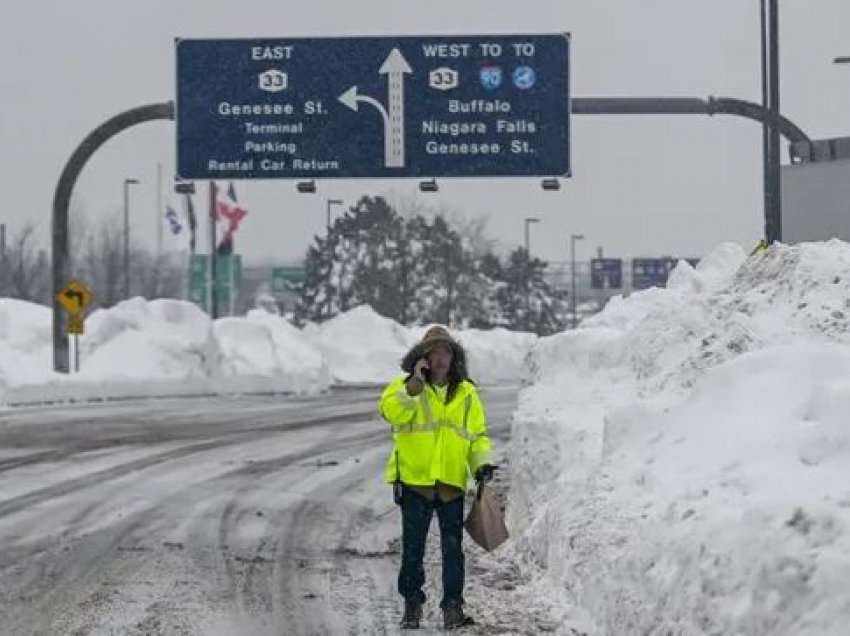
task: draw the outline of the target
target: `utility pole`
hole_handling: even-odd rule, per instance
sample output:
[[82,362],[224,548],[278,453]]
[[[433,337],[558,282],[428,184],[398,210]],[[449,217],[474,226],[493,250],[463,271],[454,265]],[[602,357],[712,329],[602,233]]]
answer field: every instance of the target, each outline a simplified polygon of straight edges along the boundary
[[573,330],[577,327],[576,302],[576,271],[575,248],[576,241],[585,239],[584,235],[580,235],[572,234],[570,238],[571,240],[571,285],[571,321]]
[[123,241],[124,297],[125,300],[130,298],[130,274],[129,237],[130,233],[129,222],[129,186],[140,183],[139,179],[131,178],[125,178],[123,183],[124,205]]

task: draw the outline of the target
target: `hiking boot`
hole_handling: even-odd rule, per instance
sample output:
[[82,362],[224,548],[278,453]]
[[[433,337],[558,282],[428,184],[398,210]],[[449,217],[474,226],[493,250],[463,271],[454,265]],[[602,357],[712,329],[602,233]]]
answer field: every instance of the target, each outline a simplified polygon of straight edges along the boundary
[[401,627],[404,629],[417,629],[420,627],[420,623],[422,616],[422,602],[416,599],[405,599],[405,605],[404,614],[401,623]]
[[474,620],[464,614],[462,606],[462,601],[459,599],[445,601],[443,608],[444,629],[454,629],[474,624]]

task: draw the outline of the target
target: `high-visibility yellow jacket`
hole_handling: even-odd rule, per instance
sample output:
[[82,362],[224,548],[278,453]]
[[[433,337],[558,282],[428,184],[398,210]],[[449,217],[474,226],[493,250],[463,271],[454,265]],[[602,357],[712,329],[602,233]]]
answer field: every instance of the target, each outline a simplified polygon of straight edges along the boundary
[[392,427],[394,446],[386,464],[385,477],[387,482],[401,481],[409,485],[429,486],[439,482],[465,489],[468,478],[483,464],[490,463],[491,442],[488,436],[485,411],[473,383],[463,380],[449,404],[443,403],[445,391],[428,384],[418,396],[412,397],[407,394],[405,387],[406,376],[399,376],[384,389],[379,404],[379,413]]

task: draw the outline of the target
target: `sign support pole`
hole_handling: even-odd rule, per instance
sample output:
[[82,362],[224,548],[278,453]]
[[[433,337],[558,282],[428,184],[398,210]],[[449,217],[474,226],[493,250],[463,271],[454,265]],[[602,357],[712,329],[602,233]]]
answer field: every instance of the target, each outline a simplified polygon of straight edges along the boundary
[[235,260],[236,258],[235,253],[230,255],[230,283],[229,306],[229,314],[231,317],[235,315],[235,268]]
[[209,275],[209,315],[214,320],[218,317],[217,308],[217,268],[216,251],[217,247],[216,224],[216,211],[217,187],[214,181],[209,181],[209,230],[210,240]]

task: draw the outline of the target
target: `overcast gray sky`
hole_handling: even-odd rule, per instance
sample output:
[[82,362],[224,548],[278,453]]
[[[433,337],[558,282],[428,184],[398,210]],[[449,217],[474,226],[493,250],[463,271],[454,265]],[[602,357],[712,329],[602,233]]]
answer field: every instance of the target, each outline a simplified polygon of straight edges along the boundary
[[[46,242],[53,191],[64,162],[82,138],[103,120],[126,108],[174,98],[174,37],[249,37],[467,33],[572,32],[573,96],[729,96],[760,100],[758,0],[457,1],[269,2],[220,0],[64,1],[31,0],[9,4],[0,23],[0,174],[3,202],[0,220],[16,228],[25,218],[38,221]],[[701,255],[724,239],[752,245],[762,234],[760,127],[733,117],[575,117],[573,123],[573,176],[558,193],[542,192],[538,180],[454,180],[442,182],[439,194],[419,195],[415,181],[320,181],[318,195],[297,195],[292,182],[242,182],[237,189],[251,211],[236,240],[247,259],[300,259],[313,235],[323,231],[326,196],[353,203],[362,193],[420,197],[429,204],[454,208],[470,216],[488,215],[491,234],[506,248],[522,242],[523,216],[539,216],[544,223],[532,229],[532,252],[548,260],[565,260],[569,233],[586,234],[582,257],[601,244],[609,256]],[[850,67],[831,64],[835,55],[850,55],[850,3],[846,0],[781,0],[782,111],[813,137],[850,135]],[[90,162],[74,192],[94,222],[121,208],[123,178],[130,175],[144,181],[133,193],[133,233],[153,244],[156,231],[155,180],[157,161],[173,176],[174,132],[172,123],[158,121],[135,128],[110,141]]]

